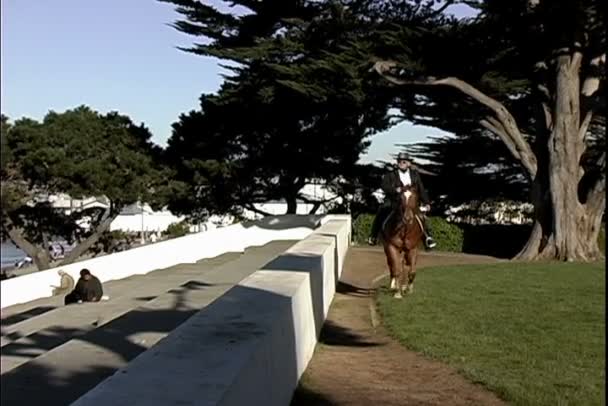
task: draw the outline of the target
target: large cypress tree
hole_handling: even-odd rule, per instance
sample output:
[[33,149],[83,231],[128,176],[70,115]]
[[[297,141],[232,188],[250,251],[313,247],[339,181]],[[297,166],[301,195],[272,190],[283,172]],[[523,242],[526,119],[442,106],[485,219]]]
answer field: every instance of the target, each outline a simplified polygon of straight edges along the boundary
[[347,194],[349,189],[343,181],[358,177],[357,160],[369,145],[369,138],[374,132],[388,127],[387,108],[390,95],[379,89],[387,86],[373,81],[366,82],[361,78],[368,74],[369,62],[353,44],[369,24],[364,22],[362,14],[356,14],[335,2],[236,2],[250,9],[250,13],[240,17],[218,11],[197,1],[172,1],[185,19],[174,24],[179,30],[211,40],[207,44],[194,46],[186,51],[234,62],[231,71],[217,95],[204,95],[201,99],[201,109],[181,117],[169,142],[168,154],[186,187],[173,206],[184,211],[223,212],[245,207],[254,210],[253,203],[276,199],[285,199],[289,213],[295,212],[297,199],[308,201],[316,207],[322,202],[303,195],[300,191],[306,182],[314,179],[326,181],[338,194]]
[[498,137],[522,169],[531,187],[531,199],[534,206],[534,224],[529,240],[517,257],[523,259],[557,258],[563,260],[594,260],[601,256],[596,242],[605,208],[605,153],[598,148],[605,145],[604,121],[605,85],[606,14],[599,1],[591,0],[550,2],[546,0],[514,1],[486,0],[466,3],[477,8],[480,14],[475,18],[450,22],[438,27],[423,40],[426,48],[419,50],[423,63],[416,69],[401,64],[399,58],[376,62],[375,69],[392,83],[403,86],[402,106],[407,115],[414,116],[421,122],[461,134],[471,129],[472,123]]

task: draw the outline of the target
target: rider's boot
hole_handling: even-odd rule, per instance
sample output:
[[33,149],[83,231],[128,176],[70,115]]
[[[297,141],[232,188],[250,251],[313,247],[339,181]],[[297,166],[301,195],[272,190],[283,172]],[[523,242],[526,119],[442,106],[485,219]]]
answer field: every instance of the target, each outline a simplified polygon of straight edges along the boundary
[[426,216],[422,216],[422,219],[425,237],[425,245],[427,249],[431,249],[435,248],[437,244],[431,235],[431,232]]

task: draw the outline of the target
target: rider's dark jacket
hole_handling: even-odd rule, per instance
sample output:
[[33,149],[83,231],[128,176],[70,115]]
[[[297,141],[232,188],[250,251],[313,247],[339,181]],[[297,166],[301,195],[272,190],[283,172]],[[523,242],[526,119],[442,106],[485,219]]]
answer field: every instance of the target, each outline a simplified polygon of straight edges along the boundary
[[[397,201],[398,195],[397,188],[403,186],[399,176],[398,169],[396,169],[388,173],[383,177],[381,185],[385,195],[383,206],[388,207],[393,205]],[[426,189],[425,189],[418,171],[413,168],[409,168],[410,176],[413,185],[418,193],[420,202],[422,205],[426,205],[430,203]]]

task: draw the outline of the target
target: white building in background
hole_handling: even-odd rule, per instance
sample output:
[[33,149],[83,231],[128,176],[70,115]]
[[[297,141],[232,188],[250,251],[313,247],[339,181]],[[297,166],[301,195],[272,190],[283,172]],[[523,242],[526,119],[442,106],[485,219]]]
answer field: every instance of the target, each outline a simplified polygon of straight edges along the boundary
[[[129,232],[160,232],[165,231],[170,224],[180,222],[184,220],[184,216],[177,216],[166,210],[155,211],[147,204],[135,203],[124,208],[110,226],[111,231],[118,230]],[[73,199],[64,193],[59,195],[41,196],[36,200],[41,201],[45,200],[51,203],[54,208],[62,209],[68,214],[74,211],[80,211],[92,208],[99,208],[106,209],[109,205],[109,200],[104,197],[93,197],[81,199]],[[83,219],[78,225],[85,228],[89,227],[90,223],[87,219]]]
[[[444,212],[447,221],[472,224],[528,224],[532,223],[532,216],[534,209],[533,204],[510,201],[487,201],[485,202],[473,202],[457,206],[453,206]],[[378,202],[382,203],[385,196],[381,188],[372,193]]]
[[177,216],[167,210],[154,211],[148,204],[141,204],[135,203],[124,208],[114,221],[110,224],[110,231],[119,230],[127,232],[156,232],[160,233],[166,230],[169,225],[183,221],[186,217],[182,216]]
[[[155,211],[147,204],[135,203],[124,208],[110,226],[110,231],[119,230],[128,232],[163,233],[170,224],[184,221],[185,216],[177,216],[166,209]],[[39,196],[36,201],[49,201],[53,207],[64,210],[68,214],[74,211],[79,211],[91,208],[108,208],[109,200],[104,197],[93,197],[81,199],[73,199],[64,194],[45,196]],[[306,198],[314,201],[321,200],[325,202],[317,209],[318,214],[327,213],[327,208],[341,199],[324,185],[318,182],[311,182],[303,187],[301,193]],[[199,232],[229,225],[235,221],[234,217],[229,215],[223,216],[213,215],[204,223],[190,226],[190,232]],[[256,203],[253,207],[271,215],[281,215],[286,213],[288,204],[284,201],[271,201],[263,203]],[[296,214],[307,214],[313,209],[314,205],[299,199],[297,205]],[[263,217],[260,213],[245,209],[242,215],[247,219],[254,220]],[[78,224],[86,228],[90,226],[90,222],[85,219]]]
[[514,202],[508,201],[494,201],[490,202],[483,202],[479,204],[473,203],[452,207],[446,211],[446,220],[454,222],[462,222],[472,224],[528,224],[532,223],[532,216],[534,209],[533,205],[529,203]]
[[[324,214],[332,205],[342,203],[342,198],[337,195],[327,188],[325,184],[321,182],[313,182],[307,184],[300,190],[300,194],[309,201],[320,201],[325,202],[320,205],[315,214]],[[283,200],[275,200],[262,203],[255,203],[254,207],[259,210],[272,215],[281,215],[286,213],[287,209],[287,203]],[[315,205],[301,199],[297,199],[296,214],[309,214]],[[258,219],[264,217],[259,213],[245,209],[243,213],[244,217],[251,220]]]

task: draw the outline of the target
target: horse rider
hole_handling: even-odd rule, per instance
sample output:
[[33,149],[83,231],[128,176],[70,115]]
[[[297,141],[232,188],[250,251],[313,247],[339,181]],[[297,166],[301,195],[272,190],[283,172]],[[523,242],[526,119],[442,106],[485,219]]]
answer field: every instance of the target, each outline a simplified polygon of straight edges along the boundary
[[[419,173],[412,165],[412,159],[405,153],[402,152],[397,155],[397,168],[387,174],[383,177],[381,186],[385,196],[384,202],[380,207],[374,219],[370,235],[368,241],[369,245],[376,245],[377,241],[377,237],[384,222],[393,209],[398,199],[401,188],[412,184],[417,191],[419,196],[419,203],[425,206],[426,211],[430,210],[429,199],[428,195],[424,187]],[[437,245],[431,235],[431,231],[426,220],[426,216],[420,216],[426,237],[425,244],[428,249],[434,248]]]

